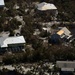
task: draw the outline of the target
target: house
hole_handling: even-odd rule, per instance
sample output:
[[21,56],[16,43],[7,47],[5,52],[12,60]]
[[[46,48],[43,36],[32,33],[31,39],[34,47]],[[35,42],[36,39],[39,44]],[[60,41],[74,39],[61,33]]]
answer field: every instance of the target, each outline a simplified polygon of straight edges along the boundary
[[24,45],[26,42],[23,36],[16,36],[14,37],[0,37],[0,52],[13,51],[11,52],[22,51],[24,47]]
[[49,39],[49,43],[56,44],[60,44],[61,42],[64,43],[62,42],[66,43],[71,42],[74,40],[71,33],[66,27],[62,27],[60,30],[52,34],[50,38]]
[[64,27],[56,33],[62,38],[70,39],[72,36],[70,31],[65,27]]
[[0,0],[0,7],[4,7],[4,4],[5,6],[4,0]]
[[56,67],[60,68],[61,70],[60,75],[73,75],[73,74],[75,70],[75,61],[57,61],[56,63]]
[[56,6],[55,5],[50,3],[43,2],[36,5],[37,10],[41,12],[41,13],[45,13],[44,12],[53,16],[57,16],[58,12]]
[[37,4],[37,9],[41,11],[52,10],[57,10],[56,6],[53,4],[47,3],[45,2],[41,2],[43,3]]

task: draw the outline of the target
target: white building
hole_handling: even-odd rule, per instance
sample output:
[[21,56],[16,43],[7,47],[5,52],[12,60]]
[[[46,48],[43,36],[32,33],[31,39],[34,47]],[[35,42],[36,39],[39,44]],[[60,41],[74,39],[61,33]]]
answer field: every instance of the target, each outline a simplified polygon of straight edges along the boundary
[[13,51],[15,52],[16,51],[22,51],[20,50],[24,49],[24,45],[26,42],[23,36],[16,36],[14,37],[0,37],[0,51],[7,51],[5,50],[10,51],[8,50]]
[[41,2],[43,3],[37,4],[37,9],[41,11],[52,10],[57,10],[56,6],[53,4],[47,3],[45,2]]
[[56,64],[57,67],[61,69],[61,71],[74,71],[75,69],[75,61],[57,61]]
[[57,8],[54,4],[43,2],[38,4],[37,3],[36,7],[38,11],[44,12],[48,12],[48,14],[54,15],[56,17],[58,13]]
[[4,0],[0,0],[0,7],[3,7],[5,5]]

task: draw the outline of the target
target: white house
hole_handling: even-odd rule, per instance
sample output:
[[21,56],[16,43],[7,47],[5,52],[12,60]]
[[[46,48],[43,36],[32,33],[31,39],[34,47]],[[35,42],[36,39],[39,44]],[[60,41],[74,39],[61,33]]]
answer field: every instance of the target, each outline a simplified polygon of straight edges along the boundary
[[1,37],[0,40],[0,44],[1,48],[5,47],[9,47],[9,45],[15,44],[13,45],[18,44],[24,44],[25,42],[25,40],[23,36],[16,36],[14,37],[6,37],[8,38]]
[[53,4],[47,3],[45,2],[41,2],[43,3],[37,4],[37,9],[41,11],[52,10],[57,10],[56,6]]
[[24,47],[24,45],[26,42],[23,36],[17,36],[13,37],[0,37],[0,51],[6,51],[4,50],[10,51],[8,50],[13,51],[19,51],[23,49]]
[[50,3],[43,2],[38,4],[37,3],[36,7],[38,11],[45,12],[47,11],[49,15],[50,14],[56,16],[57,16],[58,13],[57,8],[54,4]]
[[4,4],[5,6],[4,0],[0,0],[0,7],[4,7]]

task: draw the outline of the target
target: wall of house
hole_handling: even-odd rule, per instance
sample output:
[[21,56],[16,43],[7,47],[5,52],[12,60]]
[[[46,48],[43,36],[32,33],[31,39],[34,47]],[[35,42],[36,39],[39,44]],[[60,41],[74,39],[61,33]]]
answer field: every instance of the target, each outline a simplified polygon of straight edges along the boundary
[[4,6],[5,5],[0,5],[0,10],[2,8],[3,10]]
[[24,44],[16,44],[14,45],[13,43],[12,45],[8,45],[8,47],[6,48],[0,48],[0,53],[2,54],[6,52],[22,52],[24,50],[22,49],[26,49],[25,48]]

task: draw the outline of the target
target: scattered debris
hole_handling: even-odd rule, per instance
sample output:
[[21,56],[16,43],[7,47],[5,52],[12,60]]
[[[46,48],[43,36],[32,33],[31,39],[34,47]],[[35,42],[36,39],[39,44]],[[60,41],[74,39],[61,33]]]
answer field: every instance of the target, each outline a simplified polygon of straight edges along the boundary
[[16,3],[13,8],[14,9],[18,10],[20,8]]

